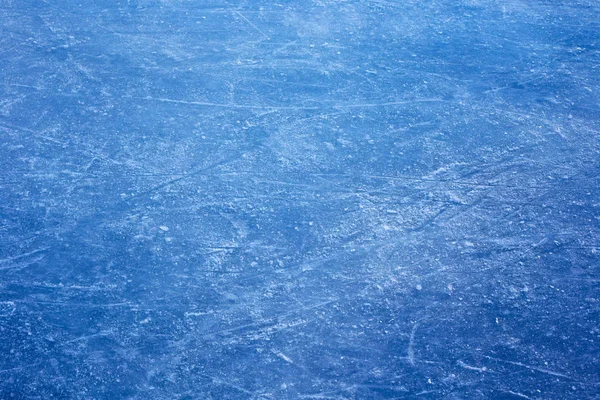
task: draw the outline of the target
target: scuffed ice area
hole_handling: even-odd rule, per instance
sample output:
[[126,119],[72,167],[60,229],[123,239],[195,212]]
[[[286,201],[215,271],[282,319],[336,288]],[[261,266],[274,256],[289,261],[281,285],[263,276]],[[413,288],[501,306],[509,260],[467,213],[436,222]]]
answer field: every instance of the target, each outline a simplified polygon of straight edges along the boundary
[[324,0],[271,2],[260,0],[0,0],[0,399],[600,399],[600,3],[592,0]]

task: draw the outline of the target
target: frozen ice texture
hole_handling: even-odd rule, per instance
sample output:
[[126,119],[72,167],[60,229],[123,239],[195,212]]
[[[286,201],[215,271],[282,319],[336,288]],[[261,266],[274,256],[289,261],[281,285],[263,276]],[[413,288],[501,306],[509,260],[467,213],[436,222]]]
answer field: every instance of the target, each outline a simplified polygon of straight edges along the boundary
[[591,399],[600,396],[600,5],[597,1],[385,0],[229,1],[167,0],[0,0],[0,399]]

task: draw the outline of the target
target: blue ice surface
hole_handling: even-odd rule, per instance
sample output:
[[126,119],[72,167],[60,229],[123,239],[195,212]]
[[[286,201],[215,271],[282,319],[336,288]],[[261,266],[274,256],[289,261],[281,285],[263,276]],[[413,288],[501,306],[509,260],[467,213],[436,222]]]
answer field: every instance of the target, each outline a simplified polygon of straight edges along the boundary
[[272,2],[260,0],[0,0],[0,399],[598,399],[600,392],[600,5],[597,0],[315,0]]

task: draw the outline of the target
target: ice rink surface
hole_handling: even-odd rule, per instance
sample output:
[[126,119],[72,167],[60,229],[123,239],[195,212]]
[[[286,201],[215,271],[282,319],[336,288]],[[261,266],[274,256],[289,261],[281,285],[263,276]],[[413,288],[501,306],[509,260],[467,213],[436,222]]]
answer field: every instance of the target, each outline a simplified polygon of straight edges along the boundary
[[0,0],[0,399],[444,399],[578,399],[600,399],[600,3],[592,0],[310,0],[285,2],[186,0]]

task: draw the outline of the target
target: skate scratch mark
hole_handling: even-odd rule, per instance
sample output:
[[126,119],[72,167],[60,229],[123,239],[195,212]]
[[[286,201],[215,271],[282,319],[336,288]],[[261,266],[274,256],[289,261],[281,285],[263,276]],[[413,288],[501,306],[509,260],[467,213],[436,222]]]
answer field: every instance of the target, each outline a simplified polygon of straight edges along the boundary
[[418,322],[414,324],[414,325],[411,332],[408,346],[407,351],[407,358],[409,362],[411,365],[415,365],[414,343],[414,339],[416,330],[417,329],[419,324],[418,323]]
[[339,104],[324,104],[321,106],[280,106],[256,105],[229,103],[219,103],[196,101],[181,100],[165,98],[147,97],[129,97],[132,99],[147,101],[170,103],[196,106],[200,106],[224,108],[237,109],[272,110],[281,110],[298,111],[330,109],[354,109],[367,108],[388,107],[421,103],[429,103],[444,102],[444,100],[432,98],[430,99],[417,99],[401,101],[376,103]]
[[510,361],[497,358],[488,356],[484,356],[485,358],[517,366],[525,368],[534,371],[554,376],[568,379],[572,379],[570,376],[560,373],[546,369],[528,365],[523,363],[519,362]]
[[235,11],[235,13],[245,20],[248,24],[261,34],[268,40],[270,39],[268,35],[267,35],[263,32],[255,25],[251,22],[243,15],[238,11]]

